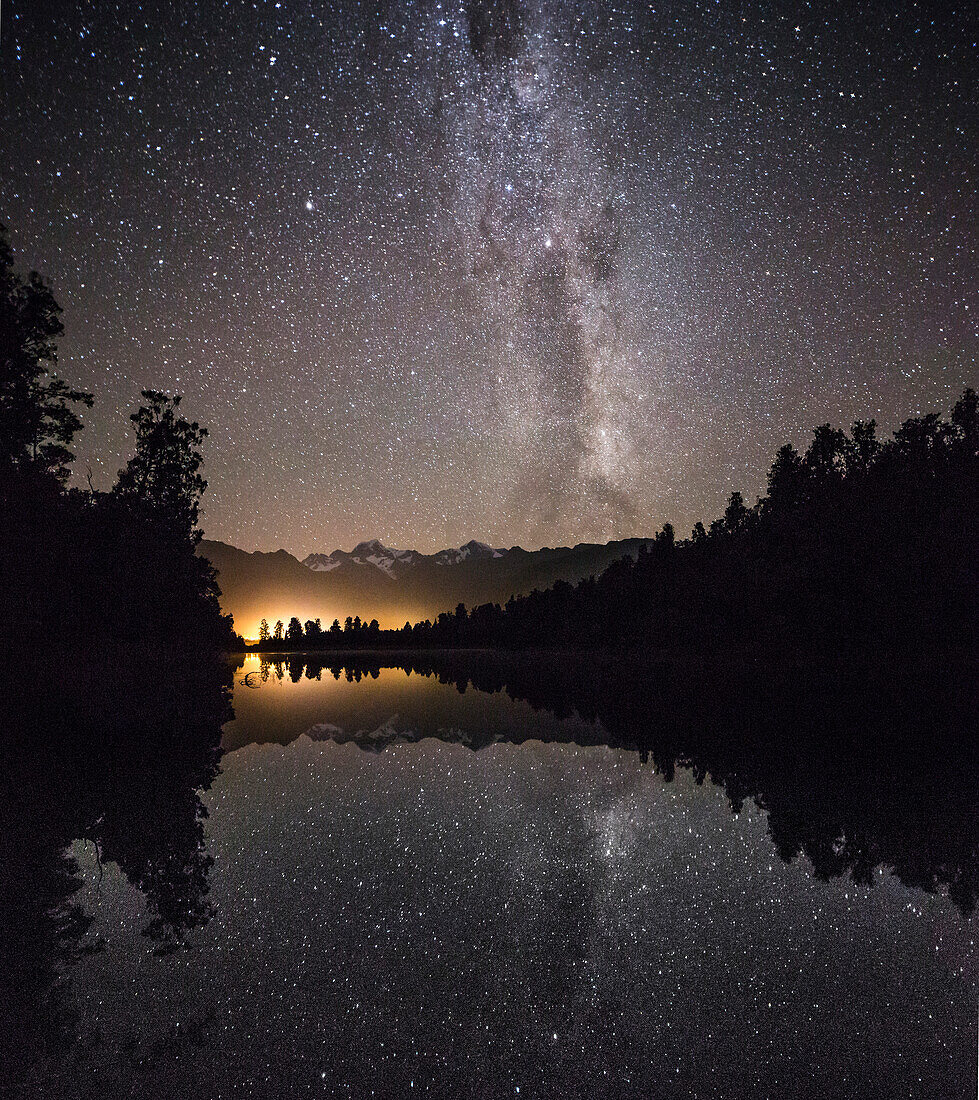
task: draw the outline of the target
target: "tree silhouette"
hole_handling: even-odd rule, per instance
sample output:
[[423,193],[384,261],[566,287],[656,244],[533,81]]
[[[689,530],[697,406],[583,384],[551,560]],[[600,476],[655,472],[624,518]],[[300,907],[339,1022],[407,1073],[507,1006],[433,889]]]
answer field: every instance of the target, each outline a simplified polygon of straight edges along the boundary
[[962,452],[966,457],[975,458],[979,452],[979,396],[971,387],[966,390],[953,408],[951,418],[960,435]]
[[827,482],[843,476],[847,472],[851,451],[850,441],[842,430],[833,428],[827,423],[816,428],[813,433],[813,439],[804,457],[804,464],[810,476],[819,484],[823,485]]
[[180,394],[172,397],[159,391],[144,390],[141,395],[146,402],[130,418],[136,430],[135,454],[121,471],[114,491],[121,500],[134,503],[139,509],[172,531],[199,541],[203,534],[197,527],[200,499],[208,484],[200,474],[203,457],[201,447],[208,430],[178,415]]
[[660,552],[672,550],[676,545],[675,530],[671,523],[666,523],[662,529],[654,536],[654,548]]
[[20,642],[52,644],[94,653],[109,643],[155,647],[226,648],[237,644],[229,616],[222,615],[214,569],[196,553],[198,505],[205,483],[199,474],[203,429],[174,415],[178,400],[146,390],[149,404],[132,417],[137,433],[136,451],[112,493],[66,487],[75,436],[82,425],[76,407],[92,406],[92,395],[71,388],[54,374],[57,339],[62,333],[59,309],[46,283],[34,272],[24,280],[15,273],[5,230],[0,229],[0,557],[6,569],[4,635],[18,634]]
[[870,469],[880,450],[881,445],[876,436],[876,420],[855,420],[851,430],[852,442],[852,461],[853,469],[859,473],[865,473]]
[[731,494],[729,502],[724,514],[724,528],[728,533],[733,534],[742,529],[748,521],[749,513],[741,493],[736,491]]
[[25,279],[15,272],[7,228],[0,223],[0,469],[39,473],[65,482],[74,456],[70,446],[82,423],[74,406],[92,407],[93,395],[72,388],[52,372],[57,360],[57,340],[62,334],[61,311],[48,284],[33,270]]
[[794,507],[800,503],[803,497],[805,477],[802,459],[798,452],[792,444],[788,443],[779,449],[769,472],[767,485],[768,491],[767,508]]

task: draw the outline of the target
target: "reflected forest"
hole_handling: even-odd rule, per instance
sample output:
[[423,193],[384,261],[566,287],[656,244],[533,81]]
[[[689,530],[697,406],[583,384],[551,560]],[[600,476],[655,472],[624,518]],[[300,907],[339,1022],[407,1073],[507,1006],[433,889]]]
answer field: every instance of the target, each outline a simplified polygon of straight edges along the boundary
[[[979,778],[979,744],[969,731],[979,710],[977,681],[930,661],[897,671],[876,661],[785,664],[774,669],[754,660],[736,664],[706,660],[680,669],[666,662],[631,663],[617,658],[544,658],[531,662],[499,655],[463,653],[386,659],[300,655],[263,657],[259,669],[238,676],[241,687],[255,691],[274,680],[377,679],[382,668],[393,667],[466,690],[505,695],[562,719],[573,715],[594,727],[594,742],[634,752],[669,783],[679,768],[723,787],[734,815],[750,800],[766,812],[773,843],[783,861],[805,856],[821,879],[847,874],[865,884],[882,865],[915,889],[946,892],[964,916],[972,915],[979,895],[979,821],[974,796]],[[456,733],[449,726],[419,724],[414,736],[452,740]],[[477,750],[495,743],[491,732],[470,731],[465,743]],[[374,735],[362,744],[377,749]]]

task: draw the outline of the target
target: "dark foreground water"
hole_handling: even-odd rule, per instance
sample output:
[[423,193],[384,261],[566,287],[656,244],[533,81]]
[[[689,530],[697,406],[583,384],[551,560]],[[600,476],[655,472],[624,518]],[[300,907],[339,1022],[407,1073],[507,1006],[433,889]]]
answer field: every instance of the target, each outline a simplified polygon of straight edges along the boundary
[[478,1097],[974,1097],[977,1077],[976,824],[974,735],[961,708],[902,724],[894,715],[947,702],[945,685],[868,704],[874,685],[818,688],[841,693],[813,722],[811,693],[767,680],[764,691],[735,674],[705,703],[698,694],[689,721],[675,721],[675,679],[662,670],[610,681],[607,670],[452,668],[438,677],[389,668],[332,669],[297,657],[277,665],[251,657],[234,672],[234,719],[209,743],[223,715],[216,704],[168,704],[165,685],[103,743],[96,708],[81,721],[89,741],[18,766],[5,809],[6,1059],[2,1095],[113,1097],[465,1096]]

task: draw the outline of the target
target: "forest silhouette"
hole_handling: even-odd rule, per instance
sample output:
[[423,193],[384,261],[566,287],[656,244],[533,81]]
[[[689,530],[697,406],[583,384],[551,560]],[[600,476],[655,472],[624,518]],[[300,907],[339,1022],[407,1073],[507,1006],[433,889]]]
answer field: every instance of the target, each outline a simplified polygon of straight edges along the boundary
[[[975,651],[979,597],[979,397],[971,387],[956,402],[947,420],[935,412],[907,419],[887,441],[878,438],[875,420],[855,421],[849,433],[825,424],[817,427],[803,454],[787,443],[774,457],[765,494],[750,508],[739,491],[732,494],[723,515],[681,540],[667,523],[649,546],[614,563],[599,576],[468,609],[462,604],[436,618],[382,632],[375,619],[352,617],[324,626],[319,619],[261,624],[259,650],[447,647],[678,650],[765,646],[767,653],[873,648],[886,652]],[[24,278],[16,272],[6,230],[0,227],[0,546],[7,568],[3,634],[8,644],[50,644],[65,649],[122,644],[162,648],[242,649],[230,617],[222,614],[215,571],[198,553],[204,428],[180,415],[180,397],[146,389],[131,419],[136,439],[133,454],[108,493],[69,485],[73,441],[94,398],[55,374],[61,313],[48,284],[34,271]]]
[[174,649],[229,648],[235,641],[230,617],[222,614],[213,568],[195,552],[202,533],[197,526],[199,503],[207,484],[200,474],[206,428],[179,415],[180,397],[144,389],[141,405],[131,417],[136,439],[133,454],[108,493],[68,486],[75,437],[82,427],[80,410],[93,405],[93,395],[73,388],[56,374],[58,340],[63,332],[59,308],[47,283],[35,271],[23,278],[15,269],[6,229],[0,225],[0,549],[6,568],[2,635],[10,645],[50,645],[67,651],[121,645]]
[[[910,887],[947,892],[962,913],[973,912],[979,892],[974,721],[979,477],[979,399],[969,388],[946,419],[933,413],[906,421],[889,441],[878,440],[874,421],[857,422],[849,433],[821,425],[803,454],[786,444],[772,464],[766,495],[751,507],[735,492],[723,516],[681,541],[667,524],[651,547],[576,585],[560,582],[547,590],[384,632],[373,618],[264,622],[258,648],[284,657],[263,662],[244,690],[275,677],[361,679],[389,666],[529,702],[533,707],[596,722],[595,743],[634,750],[669,781],[680,767],[722,786],[735,813],[750,799],[766,811],[773,842],[784,860],[804,855],[824,879],[846,873],[863,882],[886,866]],[[70,486],[74,442],[93,397],[56,376],[60,309],[38,274],[17,275],[5,231],[0,231],[0,549],[7,569],[2,634],[8,653],[0,742],[0,1090],[55,1094],[72,1072],[66,1056],[75,1039],[69,967],[98,944],[89,936],[90,918],[77,901],[83,879],[72,846],[84,842],[101,865],[112,862],[145,899],[147,942],[158,952],[177,951],[211,916],[203,797],[219,772],[221,726],[231,718],[232,665],[222,654],[244,646],[221,607],[213,568],[197,553],[205,429],[181,415],[179,397],[147,389],[133,417],[134,453],[108,492]],[[164,1050],[137,1053],[149,1075]],[[346,650],[333,659],[299,651]],[[527,659],[524,649],[559,650]]]

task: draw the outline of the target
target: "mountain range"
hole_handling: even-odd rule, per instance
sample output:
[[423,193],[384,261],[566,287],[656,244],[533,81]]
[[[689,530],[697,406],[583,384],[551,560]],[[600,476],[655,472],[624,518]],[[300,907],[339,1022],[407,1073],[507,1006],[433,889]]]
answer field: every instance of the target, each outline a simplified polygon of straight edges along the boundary
[[382,627],[400,627],[405,621],[432,618],[462,602],[470,607],[487,602],[505,603],[509,597],[548,587],[559,580],[573,582],[603,572],[613,561],[636,554],[650,540],[638,539],[527,551],[520,547],[494,548],[476,541],[430,554],[389,548],[377,539],[361,542],[349,552],[311,553],[302,561],[285,551],[250,553],[221,542],[204,540],[198,551],[216,567],[224,611],[234,614],[236,629],[249,638],[257,636],[259,623],[264,616],[270,623],[296,615],[303,619],[320,618],[325,629],[333,619],[358,615],[365,620],[376,618]]

